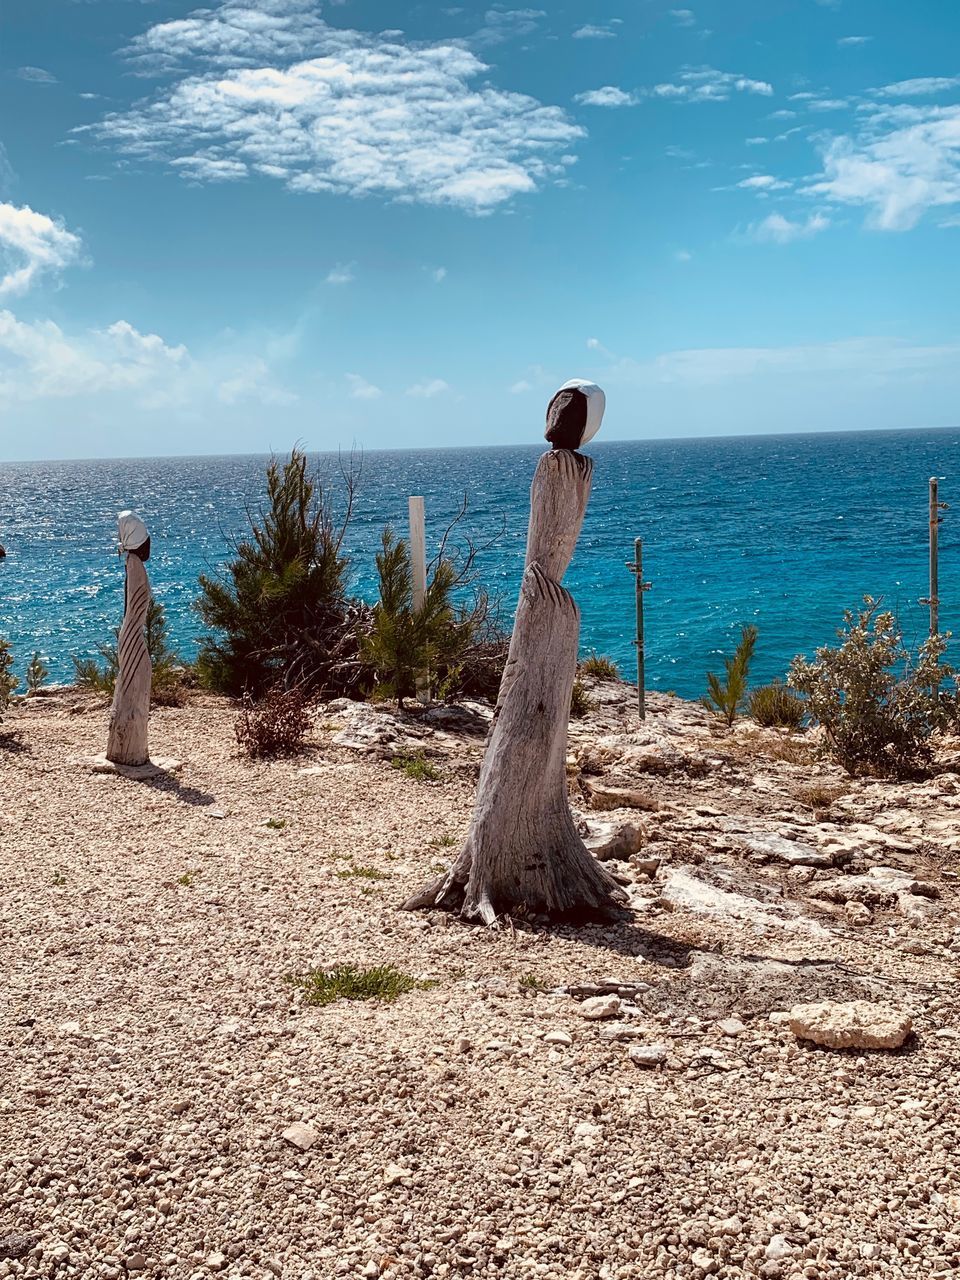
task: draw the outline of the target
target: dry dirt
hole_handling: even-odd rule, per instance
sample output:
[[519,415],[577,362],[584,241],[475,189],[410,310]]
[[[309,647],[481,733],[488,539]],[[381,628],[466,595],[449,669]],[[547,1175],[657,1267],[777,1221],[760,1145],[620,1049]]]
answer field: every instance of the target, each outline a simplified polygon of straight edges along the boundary
[[[640,852],[617,863],[636,913],[616,927],[482,929],[397,906],[451,855],[469,820],[484,723],[447,712],[427,723],[338,705],[319,714],[306,756],[267,765],[237,758],[231,707],[213,699],[153,714],[153,752],[183,760],[180,773],[146,783],[93,774],[79,761],[103,749],[107,714],[99,702],[71,695],[34,699],[5,725],[20,737],[0,754],[0,1277],[338,1277],[478,1276],[555,1278],[945,1276],[960,1275],[957,868],[960,863],[960,780],[947,750],[939,776],[919,784],[847,783],[802,741],[750,728],[715,736],[701,709],[654,696],[647,725],[638,730],[628,690],[600,685],[594,714],[572,727],[573,803],[609,834],[628,822],[640,828]],[[797,1038],[777,1013],[824,999],[877,1001],[913,1018],[914,1035],[894,1052],[822,1049]],[[341,963],[388,964],[435,983],[388,1004],[345,1002],[308,1008],[285,976]],[[392,755],[415,747],[427,752],[440,777],[422,782],[391,766]],[[580,1001],[614,992],[622,1007],[612,1020],[589,1020]],[[304,1151],[282,1135],[300,1121]]]

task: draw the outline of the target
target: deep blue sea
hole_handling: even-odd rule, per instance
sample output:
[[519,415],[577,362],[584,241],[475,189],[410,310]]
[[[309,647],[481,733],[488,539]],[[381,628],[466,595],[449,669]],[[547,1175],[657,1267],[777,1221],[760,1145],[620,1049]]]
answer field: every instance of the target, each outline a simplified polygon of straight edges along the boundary
[[[897,610],[908,639],[920,640],[929,616],[917,601],[927,594],[927,478],[942,475],[941,497],[958,505],[945,513],[941,534],[941,622],[944,629],[960,625],[960,429],[597,443],[592,496],[577,553],[566,579],[582,610],[581,648],[612,655],[631,679],[635,676],[633,575],[626,569],[635,536],[644,539],[645,577],[654,584],[646,597],[647,686],[692,697],[703,693],[706,672],[731,650],[743,623],[756,622],[760,635],[753,674],[756,682],[784,674],[792,656],[832,641],[844,611],[870,592]],[[71,655],[91,653],[121,620],[124,575],[115,550],[115,513],[128,506],[142,514],[152,531],[151,579],[182,655],[193,656],[201,625],[192,610],[198,572],[223,564],[230,536],[243,532],[246,516],[263,499],[265,457],[208,457],[0,464],[0,541],[9,553],[0,563],[0,633],[12,641],[19,675],[34,649],[45,655],[55,680],[71,678]],[[408,494],[422,494],[426,500],[428,552],[467,493],[470,507],[462,528],[482,543],[507,529],[480,557],[484,583],[502,594],[510,617],[523,565],[530,482],[540,447],[367,452],[348,542],[354,593],[375,598],[374,557],[384,523],[405,534]],[[341,498],[336,457],[317,457],[335,503]]]

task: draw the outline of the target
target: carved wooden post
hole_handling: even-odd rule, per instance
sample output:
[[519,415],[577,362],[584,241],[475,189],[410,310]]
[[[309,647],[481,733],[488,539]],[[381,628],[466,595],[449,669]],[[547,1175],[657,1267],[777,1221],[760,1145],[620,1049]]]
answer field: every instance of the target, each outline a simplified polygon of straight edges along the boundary
[[125,612],[118,639],[118,669],[108,734],[107,759],[116,764],[127,766],[141,766],[149,763],[148,728],[152,669],[146,640],[145,627],[151,596],[145,565],[150,553],[150,538],[145,525],[133,512],[125,511],[118,516],[119,542],[126,559]]
[[619,916],[624,892],[587,850],[575,828],[568,802],[565,764],[570,704],[578,657],[579,611],[570,593],[559,584],[574,552],[586,509],[592,478],[592,460],[575,451],[598,431],[604,408],[604,394],[596,385],[575,378],[558,391],[548,407],[546,436],[554,449],[540,458],[533,480],[525,570],[508,657],[479,780],[475,812],[467,839],[450,871],[409,900],[406,908],[441,906],[492,925],[498,915],[521,912],[558,918]]

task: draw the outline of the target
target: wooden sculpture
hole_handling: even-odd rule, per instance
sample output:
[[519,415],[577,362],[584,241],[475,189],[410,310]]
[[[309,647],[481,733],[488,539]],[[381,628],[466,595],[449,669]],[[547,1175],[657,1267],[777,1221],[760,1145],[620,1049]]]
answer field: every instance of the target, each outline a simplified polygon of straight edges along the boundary
[[591,857],[577,831],[568,805],[565,763],[570,705],[577,664],[580,614],[571,594],[560,585],[575,549],[589,497],[593,463],[576,451],[597,433],[604,409],[604,394],[596,385],[577,378],[563,385],[548,405],[546,438],[554,448],[540,458],[532,484],[526,563],[510,647],[479,780],[475,811],[468,837],[449,872],[408,901],[407,908],[441,906],[492,925],[500,914],[522,914],[560,919],[619,916],[624,894],[605,869]]
[[152,670],[145,632],[145,626],[151,595],[145,564],[150,555],[150,538],[144,522],[131,511],[123,511],[117,519],[121,554],[125,554],[125,609],[118,639],[118,668],[108,734],[107,760],[122,766],[143,766],[149,762],[148,733]]

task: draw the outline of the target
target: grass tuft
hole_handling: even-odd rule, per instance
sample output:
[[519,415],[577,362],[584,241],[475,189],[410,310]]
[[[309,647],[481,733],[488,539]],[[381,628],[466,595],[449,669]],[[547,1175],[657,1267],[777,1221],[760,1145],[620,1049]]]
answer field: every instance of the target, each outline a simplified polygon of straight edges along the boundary
[[393,1002],[400,996],[416,990],[427,990],[439,985],[434,980],[419,980],[388,965],[362,969],[351,965],[343,965],[330,970],[312,969],[301,975],[288,975],[286,980],[302,992],[304,1002],[311,1005],[324,1006],[342,999],[358,1001],[375,1000],[383,1002]]
[[604,680],[620,680],[620,671],[616,663],[607,656],[597,654],[595,650],[591,652],[579,665],[579,670],[582,675]]
[[412,753],[400,753],[393,757],[391,764],[393,768],[402,772],[408,777],[419,782],[432,781],[440,778],[440,772],[427,760],[422,751]]
[[385,880],[391,878],[389,874],[382,872],[375,868],[361,865],[362,866],[355,866],[336,872],[337,878],[343,879],[358,878],[369,880]]

